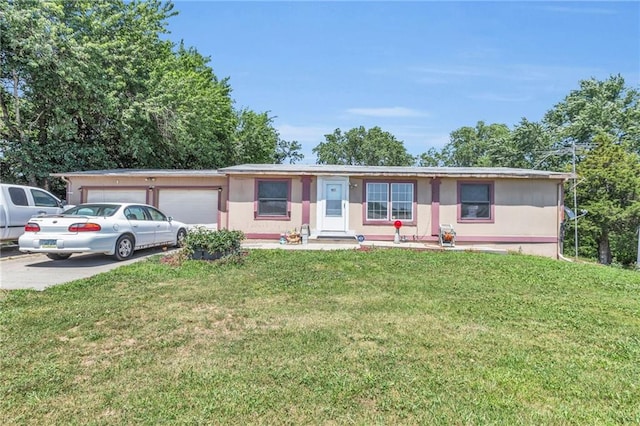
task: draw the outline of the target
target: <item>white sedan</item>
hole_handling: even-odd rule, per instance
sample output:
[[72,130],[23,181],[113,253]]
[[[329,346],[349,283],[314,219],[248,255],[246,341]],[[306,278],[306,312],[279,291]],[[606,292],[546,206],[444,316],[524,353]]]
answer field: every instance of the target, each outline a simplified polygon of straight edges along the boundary
[[56,260],[68,259],[73,253],[101,253],[114,256],[118,261],[130,258],[135,250],[158,246],[180,246],[187,233],[187,225],[174,220],[152,206],[143,204],[125,203],[87,203],[78,205],[59,214],[32,217],[25,227],[25,231],[19,239],[19,250],[23,252],[31,252],[46,253],[49,258]]

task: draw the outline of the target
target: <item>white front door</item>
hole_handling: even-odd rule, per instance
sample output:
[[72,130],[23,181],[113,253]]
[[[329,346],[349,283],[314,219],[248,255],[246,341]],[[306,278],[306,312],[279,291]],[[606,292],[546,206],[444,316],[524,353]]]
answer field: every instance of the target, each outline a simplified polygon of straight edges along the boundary
[[348,227],[348,179],[322,179],[320,183],[319,216],[320,222],[319,227],[319,231],[346,232]]

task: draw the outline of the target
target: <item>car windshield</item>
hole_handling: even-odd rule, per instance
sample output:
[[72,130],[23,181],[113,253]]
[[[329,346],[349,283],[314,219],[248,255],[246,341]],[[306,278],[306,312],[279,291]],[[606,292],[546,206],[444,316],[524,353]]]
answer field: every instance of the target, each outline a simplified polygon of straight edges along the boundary
[[104,216],[102,217],[112,216],[118,209],[121,205],[101,204],[82,204],[84,205],[79,205],[68,210],[63,213],[64,215],[85,216]]

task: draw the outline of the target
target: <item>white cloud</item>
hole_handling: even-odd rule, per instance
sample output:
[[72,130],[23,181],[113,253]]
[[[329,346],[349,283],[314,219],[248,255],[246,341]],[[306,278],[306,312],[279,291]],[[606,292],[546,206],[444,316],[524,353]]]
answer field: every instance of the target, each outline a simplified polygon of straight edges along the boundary
[[416,76],[415,80],[419,83],[426,84],[451,84],[461,79],[474,78],[484,78],[506,80],[521,82],[551,82],[566,79],[575,80],[577,76],[589,76],[601,74],[602,70],[596,68],[584,67],[526,64],[519,63],[515,64],[496,64],[492,66],[480,65],[471,67],[454,65],[446,66],[425,66],[409,67],[408,70]]
[[429,116],[429,113],[413,109],[402,107],[391,107],[387,108],[351,108],[346,110],[348,114],[372,117],[390,117],[394,118],[403,117],[424,117]]

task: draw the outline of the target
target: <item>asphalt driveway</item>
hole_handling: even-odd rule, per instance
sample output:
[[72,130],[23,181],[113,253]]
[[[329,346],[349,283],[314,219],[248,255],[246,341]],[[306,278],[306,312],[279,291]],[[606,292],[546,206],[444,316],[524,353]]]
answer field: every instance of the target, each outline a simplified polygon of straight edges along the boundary
[[42,254],[27,254],[19,252],[16,247],[2,247],[0,254],[0,289],[6,290],[25,289],[42,290],[51,286],[93,276],[146,258],[155,254],[166,253],[160,248],[148,249],[136,251],[131,259],[120,262],[101,254],[74,254],[67,260],[54,261]]

